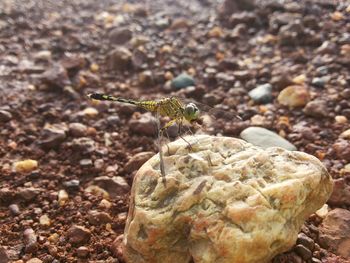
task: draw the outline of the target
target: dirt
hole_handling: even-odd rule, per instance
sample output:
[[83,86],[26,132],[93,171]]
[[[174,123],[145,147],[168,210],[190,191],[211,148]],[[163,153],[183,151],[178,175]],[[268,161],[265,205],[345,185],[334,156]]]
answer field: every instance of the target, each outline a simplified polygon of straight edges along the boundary
[[[83,1],[3,0],[0,6],[0,262],[124,262],[118,249],[118,241],[123,233],[128,205],[128,196],[134,174],[150,152],[157,153],[156,136],[151,124],[152,117],[125,105],[91,102],[85,95],[91,92],[104,92],[127,98],[159,98],[174,95],[181,95],[239,115],[243,118],[230,122],[217,120],[207,132],[238,137],[242,130],[254,124],[273,130],[293,143],[297,148],[321,159],[334,179],[343,180],[334,190],[346,194],[350,179],[349,138],[341,134],[350,128],[350,37],[349,33],[350,5],[349,1],[225,1],[221,4],[211,0],[183,1],[137,1],[87,0]],[[335,249],[319,245],[318,234],[323,219],[313,214],[305,224],[301,231],[316,244],[306,249],[300,247],[300,242],[291,250],[275,258],[273,262],[350,262]],[[307,89],[302,105],[291,107],[279,103],[278,94],[289,85],[300,85]],[[254,102],[247,93],[255,87],[267,83],[273,85],[268,104]],[[188,73],[187,83],[195,83],[195,87],[173,88],[171,80],[184,72]],[[350,209],[348,201],[341,195],[334,194],[328,208]],[[16,169],[16,161],[35,160],[27,168]],[[313,100],[322,100],[318,103],[304,104]]]

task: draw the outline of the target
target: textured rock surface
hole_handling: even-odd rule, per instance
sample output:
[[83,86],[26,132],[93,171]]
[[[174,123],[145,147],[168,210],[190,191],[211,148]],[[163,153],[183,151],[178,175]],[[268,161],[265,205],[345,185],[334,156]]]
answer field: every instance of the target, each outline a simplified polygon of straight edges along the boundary
[[192,143],[193,151],[188,153],[187,144],[181,140],[169,144],[169,152],[164,150],[164,158],[167,182],[165,186],[160,178],[158,154],[143,165],[137,173],[132,190],[130,209],[126,225],[123,244],[126,261],[138,263],[149,262],[155,263],[190,262],[191,256],[196,263],[268,262],[274,255],[287,250],[295,243],[302,224],[308,216],[322,206],[332,191],[332,179],[318,159],[305,153],[288,151],[281,148],[262,149],[240,140],[226,137],[213,137],[205,135],[187,138]]

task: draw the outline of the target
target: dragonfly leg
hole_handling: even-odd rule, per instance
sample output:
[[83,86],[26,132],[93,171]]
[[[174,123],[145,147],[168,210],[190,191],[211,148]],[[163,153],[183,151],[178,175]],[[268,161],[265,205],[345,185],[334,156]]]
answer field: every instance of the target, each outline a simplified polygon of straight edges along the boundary
[[158,146],[160,162],[160,170],[162,178],[162,180],[165,187],[166,185],[165,169],[164,164],[163,155],[161,141],[164,129],[162,128],[160,128],[160,114],[158,110],[157,111],[157,116],[156,120],[158,132]]
[[[168,143],[166,143],[167,151],[169,157],[170,154],[170,149]],[[169,143],[170,139],[169,134],[168,135],[167,129],[165,130],[164,131],[167,137]]]
[[178,128],[178,133],[180,138],[185,141],[188,145],[188,149],[192,152],[193,152],[193,149],[191,144],[181,135],[182,131],[182,122],[181,120],[177,120]]

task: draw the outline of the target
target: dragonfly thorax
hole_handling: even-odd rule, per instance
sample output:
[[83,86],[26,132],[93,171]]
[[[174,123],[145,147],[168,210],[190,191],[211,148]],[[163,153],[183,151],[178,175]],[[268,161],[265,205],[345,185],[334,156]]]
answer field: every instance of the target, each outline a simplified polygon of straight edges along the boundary
[[193,103],[189,103],[185,105],[183,114],[185,119],[190,122],[198,119],[200,111],[199,110],[197,106]]

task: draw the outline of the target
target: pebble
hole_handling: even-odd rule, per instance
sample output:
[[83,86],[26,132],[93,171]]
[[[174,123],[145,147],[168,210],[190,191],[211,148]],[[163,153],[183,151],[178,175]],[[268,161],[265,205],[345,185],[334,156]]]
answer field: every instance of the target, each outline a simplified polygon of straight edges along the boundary
[[336,154],[339,159],[343,159],[347,161],[350,161],[350,141],[342,140],[344,139],[338,139],[333,145],[333,149],[335,150]]
[[253,101],[259,103],[265,104],[271,102],[273,98],[272,95],[272,88],[271,84],[267,83],[266,84],[260,85],[255,88],[248,93],[248,94]]
[[309,249],[304,246],[300,244],[299,244],[294,248],[298,255],[299,255],[305,260],[307,260],[311,258],[312,257],[312,253]]
[[108,116],[107,119],[108,124],[112,126],[117,126],[121,124],[121,121],[119,116],[117,115],[110,115],[112,116]]
[[86,136],[87,132],[87,126],[81,123],[70,123],[68,127],[69,129],[69,133],[74,137],[82,137]]
[[38,141],[38,144],[42,147],[46,149],[50,149],[58,147],[66,138],[66,132],[64,128],[57,126],[52,126],[48,127],[45,127]]
[[51,234],[48,238],[48,241],[52,243],[57,243],[59,240],[59,235],[56,233]]
[[345,258],[350,258],[350,251],[349,247],[350,241],[350,211],[340,208],[336,208],[329,212],[319,227],[319,244],[323,247],[327,248],[328,250],[333,252],[337,255],[341,256]]
[[58,193],[58,202],[60,206],[62,206],[68,201],[69,197],[68,193],[65,190],[61,189],[63,190],[59,190]]
[[327,102],[323,100],[315,100],[307,103],[303,110],[306,115],[313,117],[325,117],[328,115]]
[[28,187],[26,188],[19,188],[17,194],[18,198],[22,200],[29,201],[33,200],[40,192],[40,190],[36,188],[32,187]]
[[15,216],[20,215],[20,213],[21,213],[18,205],[16,204],[11,204],[9,207],[9,209],[11,213],[11,214]]
[[340,115],[336,116],[335,115],[335,119],[336,123],[343,124],[347,123],[348,121],[347,117]]
[[91,225],[99,225],[108,223],[112,222],[112,218],[108,213],[104,212],[100,212],[96,210],[90,210],[88,214],[88,220]]
[[84,109],[81,113],[84,117],[85,116],[93,118],[97,116],[99,112],[98,111],[96,108],[90,107],[88,107]]
[[156,121],[157,121],[155,117],[151,114],[149,113],[145,113],[140,116],[140,118],[132,118],[129,122],[129,126],[132,132],[148,136],[153,136],[157,134]]
[[224,34],[224,33],[221,27],[217,26],[213,27],[208,33],[208,37],[211,38],[221,38]]
[[341,92],[341,96],[346,99],[350,99],[350,88],[346,88]]
[[140,86],[145,87],[149,87],[153,85],[154,83],[154,77],[152,71],[148,70],[144,70],[146,71],[141,72],[138,77],[139,82]]
[[51,225],[51,221],[49,217],[45,214],[46,215],[42,215],[39,219],[39,221],[40,225],[45,226],[49,226]]
[[173,79],[171,83],[171,86],[176,89],[180,89],[185,88],[189,86],[194,86],[195,84],[194,78],[189,75],[185,73],[182,73]]
[[34,253],[38,248],[37,237],[33,229],[31,228],[27,228],[24,232],[23,234],[25,246],[25,252],[28,253]]
[[126,43],[130,40],[131,40],[133,34],[131,30],[127,28],[113,28],[109,33],[109,38],[110,44],[114,45],[122,45]]
[[74,180],[70,180],[63,183],[63,185],[67,191],[72,192],[74,192],[79,191],[80,185],[80,181],[76,179],[72,179]]
[[274,147],[280,147],[289,150],[293,151],[296,150],[296,147],[285,139],[281,137],[277,134],[267,129],[260,127],[249,127],[242,131],[240,135],[241,138],[254,145],[259,146],[263,148]]
[[79,161],[79,165],[82,167],[90,167],[94,164],[93,163],[91,159],[83,159]]
[[71,145],[73,149],[82,153],[85,154],[91,153],[95,151],[96,147],[95,141],[90,138],[86,137],[80,137],[82,138],[77,138],[72,141]]
[[312,85],[317,87],[322,88],[324,87],[328,79],[328,77],[316,77],[314,78],[313,78],[311,83]]
[[304,106],[306,105],[310,98],[310,95],[308,90],[306,87],[298,85],[291,85],[293,86],[289,86],[281,91],[277,98],[279,103],[288,107],[293,108],[297,107]]
[[324,204],[321,208],[316,211],[315,214],[319,217],[323,219],[326,217],[329,211],[329,208],[327,204]]
[[298,234],[297,243],[302,245],[311,251],[313,251],[315,246],[315,244],[314,240],[303,233]]
[[107,209],[111,208],[112,204],[112,203],[105,199],[102,199],[98,206],[100,208]]
[[271,82],[272,86],[278,90],[281,90],[293,84],[293,82],[289,74],[284,72],[279,73],[279,74],[272,77]]
[[28,159],[27,160],[19,161],[14,163],[14,167],[16,172],[23,173],[28,173],[32,171],[37,169],[38,167],[38,162],[36,160]]
[[0,263],[9,263],[10,261],[10,259],[7,251],[5,247],[1,246],[0,247]]
[[4,123],[10,121],[12,118],[13,117],[11,113],[9,112],[4,110],[0,110],[0,123]]
[[331,196],[328,201],[330,205],[339,206],[341,206],[346,205],[346,206],[350,205],[350,185],[347,181],[347,180],[343,178],[338,178],[340,179],[335,179],[334,182],[333,191]]
[[137,170],[149,159],[153,156],[154,156],[154,152],[142,152],[134,155],[125,165],[124,170],[129,173],[130,173]]
[[87,192],[92,194],[96,196],[103,196],[103,198],[108,199],[109,199],[109,193],[107,191],[96,185],[92,185],[88,186],[85,190]]
[[105,176],[99,176],[101,177],[97,177],[93,180],[93,184],[98,186],[107,191],[109,195],[113,198],[113,197],[122,196],[129,192],[130,191],[130,187],[124,177],[118,176],[111,177]]
[[75,244],[82,244],[86,243],[90,240],[91,234],[90,230],[82,226],[77,225],[73,225],[75,226],[70,227],[67,232],[67,238],[70,243]]
[[117,48],[110,52],[107,56],[107,64],[110,69],[115,70],[126,70],[131,68],[132,66],[132,54],[127,48],[123,47],[117,47]]
[[43,261],[38,258],[32,258],[27,261],[25,262],[28,263],[42,263]]
[[80,246],[77,250],[77,256],[80,258],[86,258],[89,254],[89,248],[84,246]]
[[65,68],[60,64],[57,64],[57,63],[43,73],[42,74],[40,78],[44,83],[48,84],[50,89],[58,89],[62,90],[66,86],[71,86],[71,82],[68,76],[68,74]]

